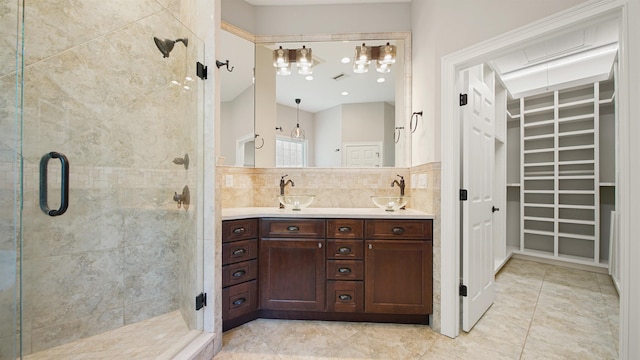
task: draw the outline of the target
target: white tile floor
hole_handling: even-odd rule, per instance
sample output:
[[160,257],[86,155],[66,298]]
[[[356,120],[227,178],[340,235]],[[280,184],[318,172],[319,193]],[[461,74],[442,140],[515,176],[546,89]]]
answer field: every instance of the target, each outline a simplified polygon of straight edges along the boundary
[[260,319],[226,332],[223,337],[223,350],[213,359],[226,360],[361,359],[546,359],[617,359],[618,325],[618,296],[609,276],[528,261],[512,259],[497,276],[497,300],[470,333],[451,339],[433,332],[428,326],[413,325],[274,320]]

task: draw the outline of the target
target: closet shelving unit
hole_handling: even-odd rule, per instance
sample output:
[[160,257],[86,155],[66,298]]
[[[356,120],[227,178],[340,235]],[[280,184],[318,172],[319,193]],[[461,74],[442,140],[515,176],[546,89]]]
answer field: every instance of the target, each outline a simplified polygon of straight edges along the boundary
[[615,113],[614,80],[609,80],[507,101],[507,142],[508,146],[507,173],[507,225],[507,235],[510,239],[519,231],[519,244],[507,243],[513,252],[534,256],[606,268],[608,261],[608,235],[601,236],[603,226],[608,229],[608,220],[601,222],[601,210],[606,212],[614,209],[615,177]]

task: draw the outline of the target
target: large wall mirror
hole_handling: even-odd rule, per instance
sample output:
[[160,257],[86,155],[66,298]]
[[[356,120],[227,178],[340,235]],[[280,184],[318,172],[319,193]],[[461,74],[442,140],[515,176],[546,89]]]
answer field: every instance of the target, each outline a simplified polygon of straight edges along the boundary
[[[221,31],[221,54],[229,54],[230,65],[235,67],[233,72],[221,71],[221,152],[225,165],[266,167],[401,167],[410,165],[409,95],[410,87],[410,73],[408,33],[371,35],[367,38],[352,35],[314,36],[312,41],[300,41],[300,36],[293,38],[256,37],[251,40],[246,36],[239,36],[232,31]],[[396,46],[396,59],[389,72],[377,72],[375,60],[363,74],[354,72],[354,59],[356,47],[364,44],[374,48],[388,44]],[[273,50],[281,47],[286,50],[306,48],[312,50],[313,65],[311,74],[299,74],[295,62],[291,68],[291,75],[280,75],[274,65]],[[304,139],[292,139],[292,131],[299,127],[304,133]],[[234,61],[231,57],[243,57]]]

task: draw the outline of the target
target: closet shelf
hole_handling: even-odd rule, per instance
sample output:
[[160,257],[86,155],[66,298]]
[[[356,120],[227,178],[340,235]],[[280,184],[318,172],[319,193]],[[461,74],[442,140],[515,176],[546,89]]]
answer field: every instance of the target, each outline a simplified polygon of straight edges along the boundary
[[554,152],[554,149],[552,148],[540,148],[542,149],[538,149],[524,150],[523,153],[525,154],[544,153],[550,152]]
[[530,216],[526,216],[522,218],[526,221],[532,221],[551,222],[555,222],[555,220],[554,218],[536,217]]
[[558,150],[561,151],[568,151],[581,150],[594,149],[596,145],[590,144],[586,145],[581,145],[571,146],[559,147]]
[[552,189],[550,190],[523,190],[523,193],[526,194],[554,194],[554,190]]
[[553,176],[525,176],[525,180],[553,180],[556,178]]
[[523,232],[526,234],[538,235],[549,236],[554,237],[556,233],[548,231],[535,230],[525,229]]
[[561,223],[579,224],[582,225],[595,225],[595,221],[585,220],[569,219],[566,218],[562,219],[558,219],[558,222]]
[[572,233],[558,233],[558,237],[565,238],[577,239],[582,240],[589,240],[594,241],[595,239],[596,238],[592,235],[584,235]]
[[524,128],[532,128],[550,125],[552,125],[556,122],[555,121],[554,119],[549,119],[551,120],[539,121],[533,122],[524,124]]
[[593,175],[562,175],[558,176],[559,181],[560,180],[588,180],[595,179],[595,176]]
[[555,206],[556,205],[552,204],[534,203],[523,203],[523,206],[526,207],[530,207],[547,208],[554,208]]
[[524,167],[530,167],[547,166],[551,166],[555,165],[555,162],[536,162],[534,163],[526,163],[525,162]]
[[565,103],[562,103],[558,105],[558,108],[564,108],[571,107],[588,104],[593,104],[594,102],[594,98],[588,98],[590,99],[586,99],[569,102]]
[[558,194],[567,194],[586,195],[592,195],[596,192],[593,190],[558,190]]
[[593,134],[595,133],[594,129],[584,129],[586,130],[582,130],[563,132],[559,132],[558,135],[560,137],[576,136],[581,135],[589,134]]
[[560,161],[559,160],[558,165],[581,165],[594,164],[595,162],[595,160],[574,160],[570,161]]
[[567,117],[562,117],[558,119],[558,122],[564,124],[579,121],[591,119],[592,121],[594,117],[593,113],[590,114],[586,114],[573,116]]
[[588,210],[595,210],[595,206],[591,205],[580,205],[564,204],[560,204],[559,203],[558,208],[563,209],[569,209]]
[[554,138],[555,135],[553,134],[544,134],[542,135],[526,136],[522,139],[526,141],[529,140],[537,140],[550,138]]
[[532,109],[522,111],[522,112],[524,115],[528,115],[537,113],[549,111],[553,112],[554,108],[554,105],[549,105],[551,106],[548,106]]

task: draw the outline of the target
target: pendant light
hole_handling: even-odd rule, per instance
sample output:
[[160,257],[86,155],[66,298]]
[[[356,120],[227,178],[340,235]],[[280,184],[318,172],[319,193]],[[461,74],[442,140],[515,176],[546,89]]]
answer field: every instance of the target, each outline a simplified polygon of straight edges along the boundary
[[291,133],[291,138],[295,141],[304,141],[305,139],[305,134],[304,129],[300,128],[299,119],[299,105],[301,101],[298,97],[295,101],[297,105],[297,121],[296,128],[293,129]]

